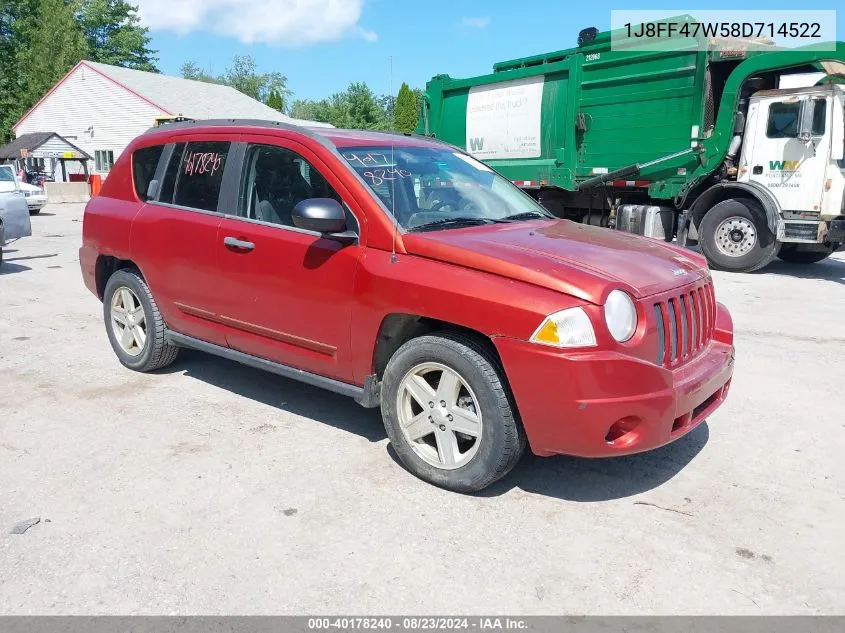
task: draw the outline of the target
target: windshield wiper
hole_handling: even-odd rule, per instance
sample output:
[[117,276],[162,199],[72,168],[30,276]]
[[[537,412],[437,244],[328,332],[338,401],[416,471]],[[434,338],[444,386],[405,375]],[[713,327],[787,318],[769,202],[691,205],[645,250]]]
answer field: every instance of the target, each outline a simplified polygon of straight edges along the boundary
[[413,227],[407,230],[414,231],[425,230],[431,228],[438,228],[450,226],[467,226],[498,223],[504,221],[489,218],[469,217],[456,217],[454,218],[446,218],[430,222]]
[[514,221],[537,218],[552,219],[553,216],[545,214],[539,211],[526,211],[501,218],[502,221]]

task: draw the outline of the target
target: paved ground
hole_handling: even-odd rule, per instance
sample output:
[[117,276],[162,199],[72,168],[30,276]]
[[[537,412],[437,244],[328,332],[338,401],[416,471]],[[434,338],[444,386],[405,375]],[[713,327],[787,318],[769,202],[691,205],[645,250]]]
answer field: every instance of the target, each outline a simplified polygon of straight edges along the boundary
[[[393,460],[379,417],[344,398],[194,352],[164,373],[143,376],[121,368],[108,345],[97,300],[82,286],[77,259],[81,228],[80,205],[51,206],[33,220],[35,236],[9,246],[0,274],[0,614],[257,613],[722,613],[739,614],[842,613],[845,606],[845,551],[842,546],[845,511],[842,320],[845,309],[845,252],[822,264],[799,269],[778,263],[755,275],[716,275],[718,297],[732,309],[738,331],[736,376],[728,403],[692,435],[655,453],[615,460],[527,457],[512,475],[478,497],[449,494],[414,479]],[[21,535],[8,534],[17,523],[36,516],[42,521]]]

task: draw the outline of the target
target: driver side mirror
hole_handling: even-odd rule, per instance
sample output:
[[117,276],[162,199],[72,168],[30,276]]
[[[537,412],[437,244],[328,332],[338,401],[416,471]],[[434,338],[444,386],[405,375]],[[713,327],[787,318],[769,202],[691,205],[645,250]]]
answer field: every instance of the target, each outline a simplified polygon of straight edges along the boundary
[[292,220],[295,227],[320,233],[326,237],[345,243],[352,243],[357,237],[354,232],[347,230],[346,214],[343,207],[336,200],[329,198],[312,198],[303,200],[296,204],[292,211]]
[[798,139],[806,143],[813,138],[813,125],[817,100],[815,99],[806,99],[801,102],[799,114]]

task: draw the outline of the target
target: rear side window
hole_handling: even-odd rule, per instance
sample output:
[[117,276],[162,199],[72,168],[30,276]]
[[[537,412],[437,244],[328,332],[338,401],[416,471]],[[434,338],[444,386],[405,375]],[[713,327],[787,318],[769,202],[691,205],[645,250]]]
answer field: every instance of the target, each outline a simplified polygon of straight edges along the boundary
[[216,211],[223,177],[223,173],[230,148],[230,142],[210,141],[176,144],[166,172],[159,201],[201,210]]
[[148,200],[147,193],[149,185],[155,174],[156,169],[164,147],[165,146],[159,145],[136,150],[133,154],[132,161],[132,165],[133,181],[136,194],[140,200],[144,201]]

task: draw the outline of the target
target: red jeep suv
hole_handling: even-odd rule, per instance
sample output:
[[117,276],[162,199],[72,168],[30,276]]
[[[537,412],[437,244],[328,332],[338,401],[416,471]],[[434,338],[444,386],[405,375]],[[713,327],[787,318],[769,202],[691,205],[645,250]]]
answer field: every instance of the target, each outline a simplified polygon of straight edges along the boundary
[[229,120],[175,123],[141,135],[122,154],[97,197],[86,206],[80,262],[86,286],[103,301],[106,331],[119,361],[131,370],[151,371],[173,363],[181,347],[194,348],[344,394],[366,407],[380,407],[389,439],[407,469],[424,480],[455,491],[476,491],[503,476],[517,463],[527,443],[537,455],[612,456],[654,449],[688,433],[724,401],[733,372],[733,327],[728,311],[716,299],[704,257],[665,243],[556,218],[503,177],[460,150],[431,139],[362,131],[299,128],[270,122]]

